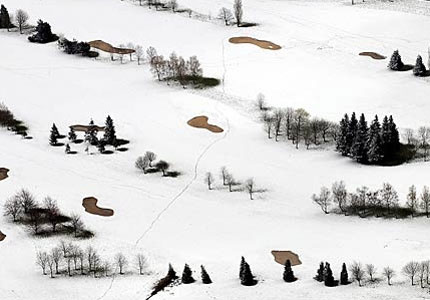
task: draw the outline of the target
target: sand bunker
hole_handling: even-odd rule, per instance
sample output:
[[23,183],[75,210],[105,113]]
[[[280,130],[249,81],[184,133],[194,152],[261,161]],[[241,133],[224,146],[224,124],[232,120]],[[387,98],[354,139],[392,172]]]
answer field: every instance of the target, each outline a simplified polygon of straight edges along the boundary
[[110,44],[105,42],[101,40],[97,40],[89,42],[89,45],[92,47],[106,52],[120,54],[130,54],[135,52],[135,50],[134,49],[120,48],[115,47]]
[[361,56],[368,56],[373,58],[374,59],[378,60],[382,60],[386,58],[386,56],[384,56],[375,52],[362,52],[358,54]]
[[7,236],[0,231],[0,242],[4,240],[6,237]]
[[231,43],[237,44],[244,43],[248,43],[253,44],[260,47],[260,48],[272,50],[278,50],[282,47],[269,41],[254,39],[256,38],[246,37],[233,37],[229,39],[230,44]]
[[112,209],[102,208],[98,207],[97,204],[98,200],[96,198],[92,197],[86,197],[88,198],[84,198],[82,202],[82,206],[84,207],[86,212],[97,215],[101,216],[105,216],[105,217],[109,216],[113,216],[114,212]]
[[188,121],[187,124],[193,127],[198,128],[204,128],[214,133],[220,133],[224,131],[223,129],[215,125],[209,124],[208,121],[208,117],[204,116],[197,116]]
[[302,262],[300,260],[298,255],[291,251],[283,251],[273,250],[271,252],[274,257],[275,261],[280,264],[285,265],[286,261],[289,259],[292,265],[293,266],[302,264]]
[[0,168],[0,181],[5,179],[9,177],[8,176],[9,169],[5,168]]
[[70,128],[73,128],[74,131],[81,131],[85,132],[93,130],[102,131],[104,131],[105,127],[94,125],[71,125]]

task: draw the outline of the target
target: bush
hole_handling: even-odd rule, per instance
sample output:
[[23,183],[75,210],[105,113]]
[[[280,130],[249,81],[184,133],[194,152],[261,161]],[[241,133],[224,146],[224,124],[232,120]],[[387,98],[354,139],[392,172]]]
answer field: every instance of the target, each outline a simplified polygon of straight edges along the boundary
[[28,37],[28,41],[35,43],[41,43],[43,44],[53,42],[59,39],[60,38],[56,35],[52,33],[50,24],[41,20],[39,20],[36,29],[37,33],[32,36]]

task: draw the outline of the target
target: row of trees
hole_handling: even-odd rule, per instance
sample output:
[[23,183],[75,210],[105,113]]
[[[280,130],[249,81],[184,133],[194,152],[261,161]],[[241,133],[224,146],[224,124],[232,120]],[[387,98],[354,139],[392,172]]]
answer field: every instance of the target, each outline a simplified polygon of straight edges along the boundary
[[135,162],[135,167],[139,170],[145,174],[159,172],[161,171],[163,177],[176,177],[180,175],[180,173],[176,171],[169,171],[170,165],[169,163],[163,160],[155,161],[157,160],[157,156],[154,152],[150,151],[146,151],[144,155],[137,158]]
[[[230,173],[224,165],[220,170],[220,177],[222,180],[222,186],[228,186],[229,192],[245,190],[247,191],[251,200],[254,200],[253,195],[257,192],[262,192],[262,190],[256,189],[255,180],[252,178],[247,179],[243,184],[235,179],[231,172]],[[204,182],[207,184],[208,190],[213,190],[215,181],[215,177],[211,172],[207,172],[204,178]],[[238,189],[233,188],[235,187],[239,187]]]
[[401,146],[399,138],[399,133],[396,125],[391,115],[389,117],[385,116],[381,125],[376,115],[369,128],[363,113],[358,121],[354,112],[350,119],[347,113],[340,122],[338,137],[336,140],[336,150],[340,152],[343,156],[350,156],[358,162],[363,163],[379,164],[393,158],[398,152]]
[[337,213],[342,213],[346,215],[357,215],[361,217],[378,216],[402,218],[410,216],[413,217],[425,214],[427,218],[430,216],[430,187],[424,186],[420,195],[418,195],[416,187],[412,185],[409,190],[405,207],[399,204],[399,197],[393,186],[388,183],[383,183],[382,189],[372,190],[365,186],[357,188],[355,192],[348,192],[343,181],[333,183],[332,188],[322,187],[319,194],[313,194],[312,199],[322,210],[326,215],[332,210],[332,206],[336,207],[333,211]]
[[127,269],[132,263],[140,276],[148,273],[148,265],[147,258],[141,253],[137,254],[132,262],[128,260],[126,256],[122,253],[118,253],[111,259],[104,259],[93,246],[88,246],[85,250],[73,243],[68,243],[64,241],[60,241],[59,245],[53,248],[49,251],[38,251],[36,255],[36,263],[41,269],[43,275],[47,275],[48,270],[51,277],[53,278],[57,275],[63,274],[68,276],[81,275],[92,275],[95,277],[106,276],[110,276],[114,274],[118,274],[122,275],[126,273],[132,273]]
[[14,132],[24,137],[24,138],[28,136],[28,128],[24,122],[16,118],[13,113],[9,110],[7,106],[2,103],[0,103],[0,127],[3,127],[10,131]]
[[45,236],[60,234],[71,234],[77,238],[88,238],[94,235],[91,231],[87,230],[80,216],[74,213],[68,216],[61,212],[61,211],[56,200],[48,196],[44,198],[42,204],[38,203],[34,195],[29,191],[25,189],[22,189],[5,201],[3,209],[4,215],[11,218],[14,223],[18,223],[27,226],[34,235]]
[[269,139],[274,137],[275,141],[279,141],[280,137],[284,137],[286,140],[290,140],[296,147],[298,149],[302,140],[308,149],[311,144],[318,145],[332,141],[337,139],[338,129],[337,125],[325,119],[315,117],[311,118],[309,113],[305,110],[301,108],[297,109],[289,108],[284,109],[276,108],[267,108],[264,95],[260,94],[257,97],[257,105],[261,113],[261,120],[263,121],[265,130]]
[[[423,62],[421,55],[418,55],[414,66],[406,65],[403,62],[398,50],[395,50],[392,55],[390,59],[390,61],[388,65],[388,68],[394,71],[406,71],[412,69],[415,76],[422,77],[430,76],[430,72],[426,68],[426,67]],[[429,47],[428,67],[430,70],[430,49]]]

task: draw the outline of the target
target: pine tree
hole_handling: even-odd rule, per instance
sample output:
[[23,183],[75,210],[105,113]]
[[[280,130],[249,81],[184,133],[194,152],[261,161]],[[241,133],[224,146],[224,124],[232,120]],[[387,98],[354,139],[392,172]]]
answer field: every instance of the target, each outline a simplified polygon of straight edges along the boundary
[[209,275],[203,265],[201,265],[201,278],[203,283],[206,284],[211,284],[212,282],[212,281]]
[[382,123],[381,134],[382,150],[385,156],[389,151],[390,143],[391,136],[390,138],[390,130],[389,125],[388,118],[386,115],[383,119]]
[[367,148],[368,150],[367,154],[369,162],[373,163],[377,163],[381,161],[384,157],[383,156],[382,148],[381,129],[379,121],[377,116],[375,116],[375,118],[370,127],[369,132],[367,144]]
[[286,262],[285,261],[285,266],[283,276],[284,281],[287,282],[293,282],[297,280],[297,279],[294,275],[291,265],[291,262],[288,258]]
[[90,126],[94,126],[94,122],[92,118],[89,123]]
[[241,284],[245,286],[252,286],[257,284],[257,282],[254,277],[250,268],[249,264],[245,261],[244,265],[243,266],[243,270],[242,275],[240,279],[241,280]]
[[169,262],[169,265],[167,277],[171,278],[172,279],[176,279],[179,277],[176,274],[175,270],[174,270],[172,265]]
[[349,284],[348,273],[346,266],[345,262],[344,264],[343,262],[342,269],[340,276],[340,283],[341,285],[345,285]]
[[246,262],[244,257],[242,255],[240,265],[240,269],[239,278],[242,279],[243,274]]
[[416,76],[425,76],[427,72],[426,68],[422,61],[422,58],[419,54],[416,60],[416,63],[413,69],[413,74]]
[[93,129],[92,129],[85,131],[85,141],[91,144],[92,145],[98,145],[97,130]]
[[57,145],[58,141],[58,137],[59,135],[57,127],[56,127],[54,123],[53,126],[51,128],[49,141],[52,146]]
[[181,279],[182,283],[186,284],[190,284],[195,282],[195,280],[192,276],[192,271],[189,266],[188,264],[185,264]]
[[324,282],[325,286],[332,287],[334,287],[336,285],[334,279],[332,271],[330,267],[330,264],[327,263],[326,266],[326,274]]
[[317,271],[317,275],[313,278],[316,280],[320,282],[324,281],[324,264],[325,263],[321,262],[318,270]]
[[349,152],[347,145],[347,140],[349,124],[349,118],[347,114],[346,113],[344,117],[340,122],[340,127],[339,136],[337,140],[337,149],[343,156],[347,156]]
[[60,136],[60,134],[57,127],[56,126],[54,122],[51,129],[51,133],[52,131],[56,136],[58,139]]
[[105,126],[104,139],[107,144],[113,145],[113,144],[116,139],[116,133],[112,118],[109,115],[106,119]]
[[4,5],[1,5],[0,10],[0,28],[4,29],[5,27],[9,32],[9,29],[13,27],[12,22],[11,24],[10,16],[7,9]]
[[367,122],[366,122],[364,114],[361,114],[360,119],[358,124],[358,128],[357,133],[355,137],[354,143],[352,148],[352,152],[353,156],[358,162],[363,163],[367,162],[367,154],[368,148],[367,150],[368,129]]
[[39,20],[36,29],[36,34],[33,35],[28,37],[29,42],[40,43],[47,43],[52,42],[58,40],[58,36],[52,33],[50,24],[41,20]]
[[388,66],[391,70],[397,70],[395,71],[402,70],[404,66],[404,65],[401,59],[401,57],[398,50],[395,50],[392,55]]
[[68,134],[68,138],[71,142],[75,142],[77,138],[77,136],[74,129],[72,128],[74,127],[70,127],[70,130]]
[[392,149],[394,151],[398,150],[400,143],[399,132],[395,123],[394,122],[392,115],[390,115],[389,120],[389,130],[390,136],[389,143],[390,149]]
[[418,202],[416,187],[413,184],[410,188],[409,186],[409,191],[407,195],[407,200],[406,204],[409,209],[411,209],[412,213],[412,217],[414,217],[414,215],[418,208],[419,203]]
[[346,139],[346,148],[347,154],[350,154],[351,153],[354,141],[357,134],[358,128],[358,122],[354,111],[351,116],[351,118],[348,125]]

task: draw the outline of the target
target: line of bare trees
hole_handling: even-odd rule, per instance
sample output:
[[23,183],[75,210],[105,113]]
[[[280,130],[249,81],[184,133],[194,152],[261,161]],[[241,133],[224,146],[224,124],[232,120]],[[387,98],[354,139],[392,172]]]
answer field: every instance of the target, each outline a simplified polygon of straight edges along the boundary
[[424,162],[428,161],[430,150],[430,127],[425,126],[421,126],[416,130],[409,128],[403,129],[403,138],[407,145],[414,147],[415,151],[414,157],[418,159],[423,159]]
[[[248,179],[243,183],[235,179],[232,173],[225,167],[225,166],[221,167],[219,176],[222,181],[222,186],[228,187],[229,192],[245,191],[249,194],[250,200],[254,200],[254,194],[258,193],[262,193],[265,191],[262,189],[257,189],[255,181],[252,177]],[[204,181],[206,184],[209,190],[213,190],[215,182],[215,176],[211,172],[207,172],[204,177]]]
[[144,155],[137,158],[135,162],[135,167],[139,170],[145,174],[152,173],[161,172],[163,177],[176,177],[180,175],[180,172],[176,171],[169,171],[170,165],[169,163],[163,160],[157,161],[157,156],[154,152],[150,151],[146,151]]
[[56,200],[48,196],[44,198],[43,202],[41,204],[37,202],[35,196],[29,191],[25,189],[22,189],[5,201],[3,209],[4,215],[11,218],[14,223],[25,225],[33,235],[42,236],[47,236],[63,234],[68,234],[72,235],[76,238],[89,238],[94,235],[92,232],[86,229],[84,224],[79,215],[74,213],[69,216],[61,212]]
[[322,187],[319,194],[313,194],[312,199],[321,209],[326,215],[331,211],[348,215],[357,215],[364,218],[369,216],[384,217],[393,217],[397,218],[414,217],[424,215],[428,218],[430,215],[430,190],[428,186],[424,186],[421,193],[419,195],[414,184],[409,189],[405,206],[399,205],[399,197],[393,186],[388,183],[383,183],[382,189],[372,190],[365,186],[357,188],[355,192],[348,192],[344,181],[334,182],[330,190],[328,187]]
[[36,254],[36,264],[41,268],[43,276],[49,274],[52,279],[57,275],[73,276],[78,275],[93,275],[94,277],[111,276],[115,274],[123,275],[133,273],[129,268],[132,264],[137,271],[139,275],[143,275],[148,274],[148,262],[146,256],[140,253],[135,256],[133,261],[129,261],[123,253],[119,252],[111,259],[102,258],[96,249],[92,246],[88,246],[85,250],[75,244],[70,242],[60,241],[59,245],[53,248],[49,251],[38,251]]
[[286,109],[267,107],[264,94],[258,94],[256,104],[261,113],[261,120],[264,124],[264,129],[267,134],[268,140],[273,138],[277,143],[282,136],[285,140],[289,140],[296,146],[297,150],[302,141],[308,150],[311,145],[319,146],[337,140],[339,126],[337,124],[324,119],[315,117],[311,118],[309,113],[305,110],[301,108],[296,109],[292,108],[284,108]]

